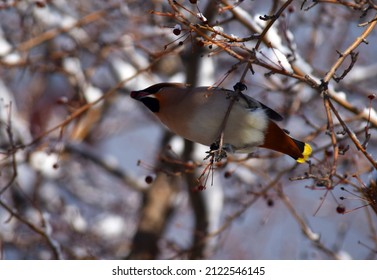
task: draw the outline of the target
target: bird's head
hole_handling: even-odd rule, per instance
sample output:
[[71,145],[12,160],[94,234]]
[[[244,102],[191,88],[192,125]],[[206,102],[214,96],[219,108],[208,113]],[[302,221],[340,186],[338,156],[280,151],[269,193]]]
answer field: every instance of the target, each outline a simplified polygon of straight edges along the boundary
[[132,98],[141,102],[153,112],[156,113],[160,112],[161,105],[165,103],[169,103],[169,101],[172,97],[174,93],[174,89],[181,89],[187,87],[183,84],[175,83],[160,83],[151,86],[145,89],[137,91],[132,91],[131,96]]

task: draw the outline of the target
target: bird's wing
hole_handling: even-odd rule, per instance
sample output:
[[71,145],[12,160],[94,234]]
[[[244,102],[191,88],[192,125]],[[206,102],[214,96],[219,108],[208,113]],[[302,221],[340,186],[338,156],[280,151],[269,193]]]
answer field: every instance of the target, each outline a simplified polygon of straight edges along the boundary
[[283,117],[278,113],[274,110],[260,102],[249,96],[242,94],[242,96],[248,104],[250,109],[254,109],[258,107],[260,107],[264,109],[268,117],[272,120],[279,121],[283,120]]

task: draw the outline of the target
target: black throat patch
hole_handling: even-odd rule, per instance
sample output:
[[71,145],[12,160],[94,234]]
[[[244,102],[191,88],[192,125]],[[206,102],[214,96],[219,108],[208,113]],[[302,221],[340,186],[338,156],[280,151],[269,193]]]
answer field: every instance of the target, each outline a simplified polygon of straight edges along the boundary
[[141,102],[152,111],[152,112],[157,113],[159,112],[160,108],[159,100],[155,98],[149,97],[144,97],[140,99]]

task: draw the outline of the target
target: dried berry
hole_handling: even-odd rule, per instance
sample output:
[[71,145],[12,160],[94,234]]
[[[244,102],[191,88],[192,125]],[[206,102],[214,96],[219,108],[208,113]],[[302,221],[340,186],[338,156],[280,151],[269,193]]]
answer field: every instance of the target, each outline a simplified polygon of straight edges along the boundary
[[44,8],[46,5],[47,4],[43,1],[36,1],[35,4],[38,8]]
[[201,184],[197,186],[197,190],[199,191],[203,191],[207,188],[203,185]]
[[204,46],[204,42],[202,40],[198,40],[197,42],[197,46],[202,47]]
[[181,25],[177,24],[176,24],[173,29],[173,33],[177,36],[179,36],[181,33],[182,29]]
[[336,209],[337,213],[342,214],[344,214],[346,210],[346,207],[344,205],[340,204],[339,204]]
[[63,104],[67,104],[68,102],[68,98],[64,96],[63,96],[59,98],[58,98],[56,102],[58,103],[56,104],[62,105]]
[[267,201],[267,206],[269,207],[273,207],[274,205],[274,200],[270,198],[268,198]]
[[229,178],[232,176],[232,172],[230,171],[226,171],[224,174],[224,178],[228,179]]
[[151,184],[153,181],[153,177],[149,175],[147,177],[146,175],[145,181],[147,184]]

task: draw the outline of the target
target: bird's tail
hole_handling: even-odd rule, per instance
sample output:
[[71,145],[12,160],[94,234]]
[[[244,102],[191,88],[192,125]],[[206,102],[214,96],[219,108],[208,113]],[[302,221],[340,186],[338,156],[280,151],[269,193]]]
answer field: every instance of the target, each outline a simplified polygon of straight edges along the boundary
[[268,125],[264,143],[259,147],[261,147],[277,151],[286,154],[290,156],[300,163],[304,163],[308,159],[312,152],[312,149],[310,145],[301,141],[292,138],[287,134],[276,124],[272,121],[269,121],[269,125]]

